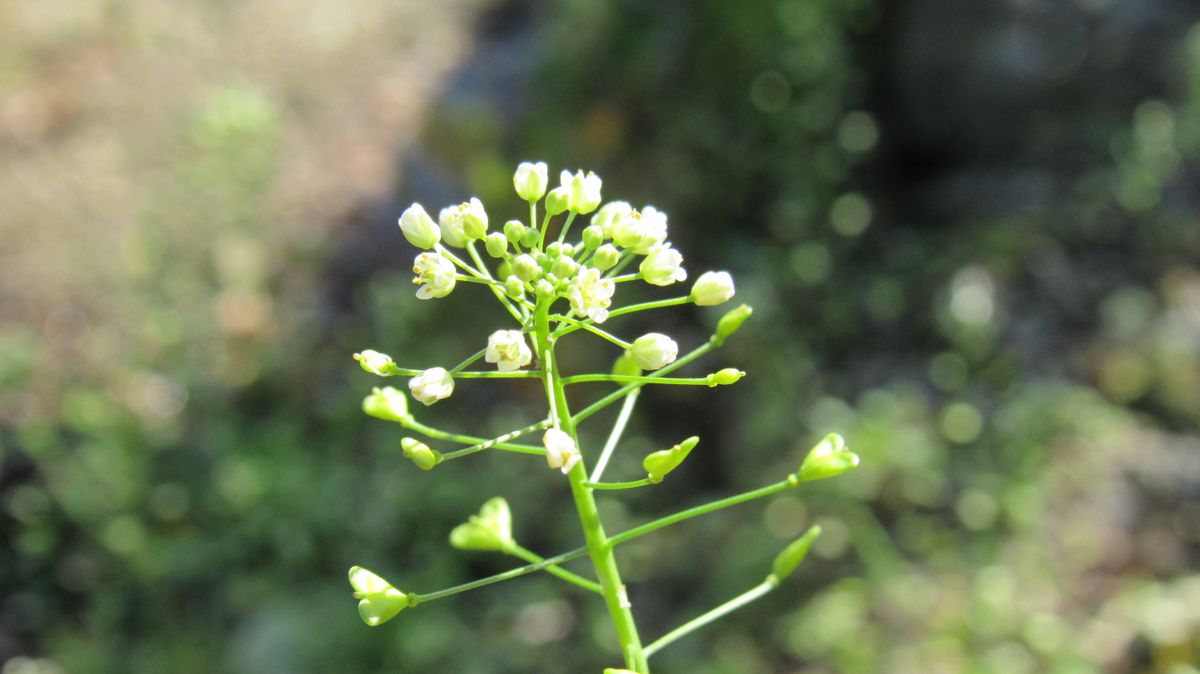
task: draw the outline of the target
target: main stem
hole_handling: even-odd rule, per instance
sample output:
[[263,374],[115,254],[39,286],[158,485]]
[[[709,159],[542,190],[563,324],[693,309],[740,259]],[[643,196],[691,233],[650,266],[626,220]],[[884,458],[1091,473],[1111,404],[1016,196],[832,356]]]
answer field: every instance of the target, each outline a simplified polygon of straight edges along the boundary
[[[640,640],[625,586],[622,582],[611,546],[604,530],[592,492],[585,485],[587,478],[585,465],[581,459],[567,475],[580,519],[587,547],[601,585],[602,593],[620,644],[626,667],[642,674],[650,674],[647,658]],[[548,393],[554,397],[552,403],[557,410],[560,429],[572,437],[578,447],[578,439],[568,406],[564,388],[558,373],[557,358],[552,358],[551,367],[545,368],[548,385]],[[534,337],[538,354],[553,353],[554,345],[550,338],[549,308],[551,300],[540,300],[536,308]]]

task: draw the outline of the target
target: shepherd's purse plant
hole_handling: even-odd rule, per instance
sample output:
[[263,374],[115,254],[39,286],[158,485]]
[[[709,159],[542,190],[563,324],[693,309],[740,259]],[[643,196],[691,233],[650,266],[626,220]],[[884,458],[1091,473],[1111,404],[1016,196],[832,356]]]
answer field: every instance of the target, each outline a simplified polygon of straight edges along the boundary
[[[392,386],[375,388],[363,401],[364,412],[426,438],[401,437],[402,453],[423,470],[486,451],[507,451],[541,458],[551,470],[560,471],[578,514],[585,546],[545,558],[515,541],[509,504],[499,496],[486,501],[477,515],[450,531],[449,543],[457,549],[504,553],[527,563],[505,572],[433,592],[403,591],[370,570],[355,565],[348,574],[361,618],[369,626],[379,626],[405,609],[536,572],[545,572],[603,600],[620,646],[623,668],[607,668],[606,674],[650,673],[649,660],[666,646],[776,589],[804,558],[820,531],[815,525],[777,556],[769,573],[760,584],[644,645],[614,552],[617,546],[665,527],[727,507],[765,497],[855,469],[859,459],[836,433],[825,436],[808,454],[796,471],[778,482],[681,511],[615,534],[606,531],[597,508],[596,494],[659,485],[699,445],[695,436],[643,457],[644,478],[623,481],[603,480],[643,386],[656,385],[717,387],[737,383],[746,373],[728,366],[694,378],[671,374],[717,349],[752,315],[745,304],[724,313],[710,338],[681,356],[675,339],[655,331],[627,340],[599,326],[618,316],[690,304],[707,307],[725,304],[735,295],[734,280],[728,271],[707,271],[696,278],[686,295],[622,306],[613,305],[618,285],[639,282],[667,288],[687,281],[682,255],[668,241],[667,215],[651,206],[636,209],[621,200],[601,205],[601,179],[593,173],[562,171],[560,185],[550,190],[546,163],[520,163],[512,179],[517,195],[529,205],[529,223],[513,220],[489,233],[489,216],[478,198],[441,210],[436,223],[419,203],[408,207],[398,221],[405,238],[420,250],[413,267],[419,300],[445,298],[463,284],[485,286],[513,320],[512,328],[493,331],[483,348],[451,367],[405,368],[380,351],[364,350],[354,356],[364,370],[380,377],[407,377],[408,394]],[[540,419],[491,439],[425,425],[410,409],[408,395],[427,407],[451,397],[458,379],[539,379],[545,391],[548,412]],[[598,348],[617,348],[619,355],[611,372],[568,374],[557,356],[559,342],[576,333],[594,338]],[[582,447],[576,430],[599,411],[619,403],[620,409],[600,451]],[[568,404],[567,387],[588,382],[608,382],[616,389],[575,411]],[[595,581],[562,568],[563,563],[587,556],[593,562]],[[567,239],[576,220],[591,215],[577,242]],[[540,434],[540,443],[520,442],[524,437]],[[496,368],[477,368],[480,360]]]

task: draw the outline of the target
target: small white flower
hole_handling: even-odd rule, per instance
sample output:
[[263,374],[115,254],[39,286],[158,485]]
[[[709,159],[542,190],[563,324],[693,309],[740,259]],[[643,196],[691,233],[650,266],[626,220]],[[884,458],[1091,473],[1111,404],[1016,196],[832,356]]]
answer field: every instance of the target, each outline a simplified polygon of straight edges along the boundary
[[595,210],[600,205],[602,180],[595,173],[590,171],[585,175],[581,169],[574,174],[565,170],[560,173],[561,187],[567,191],[569,196],[569,209],[580,214],[588,214]]
[[529,364],[532,360],[532,352],[527,343],[523,334],[516,330],[499,330],[489,335],[485,358],[486,362],[497,364],[499,372],[508,372],[516,370]]
[[573,310],[576,314],[588,317],[598,323],[603,323],[607,318],[609,313],[608,308],[615,290],[615,281],[603,278],[599,269],[588,267],[581,267],[578,273],[569,285],[567,296]]
[[721,304],[732,298],[735,293],[733,278],[728,272],[724,271],[717,272],[709,271],[702,274],[694,283],[691,293],[691,299],[697,306],[713,306]]
[[651,206],[647,206],[640,211],[632,211],[617,220],[613,226],[612,233],[615,243],[622,247],[631,249],[637,254],[644,255],[648,253],[656,246],[664,242],[667,236],[667,215]]
[[440,239],[440,230],[420,204],[414,203],[407,209],[403,213],[399,220],[399,224],[405,237],[413,246],[424,249],[431,249]]
[[370,373],[381,376],[391,376],[390,370],[395,363],[391,357],[386,354],[373,350],[368,349],[358,353],[354,354],[354,359],[358,361],[363,369]]
[[454,389],[454,382],[452,377],[445,368],[435,367],[426,370],[411,379],[408,384],[413,397],[427,406],[431,405],[440,400],[450,397]]
[[429,299],[446,297],[453,290],[456,284],[456,271],[452,262],[439,253],[420,253],[415,260],[413,270],[415,276],[413,283],[419,286],[416,294],[419,299]]
[[545,194],[548,183],[548,165],[544,162],[533,163],[523,162],[518,165],[513,178],[514,187],[518,195],[527,202],[535,202]]
[[675,360],[678,354],[678,345],[673,339],[660,333],[649,333],[640,337],[633,342],[630,352],[636,364],[644,370],[657,370],[669,364]]
[[623,217],[633,211],[632,207],[629,203],[622,201],[614,201],[606,204],[598,210],[591,220],[592,225],[599,226],[605,239],[610,239],[613,235],[613,229],[617,222]]
[[687,274],[682,266],[683,256],[668,243],[656,247],[649,252],[642,262],[639,268],[644,280],[648,283],[659,286],[665,286],[686,280]]
[[449,206],[440,210],[438,222],[442,238],[448,245],[459,248],[465,247],[467,240],[463,227],[464,225],[459,206]]
[[578,448],[570,435],[556,428],[551,428],[546,431],[543,437],[543,444],[546,450],[547,462],[550,468],[559,468],[563,474],[567,474],[581,458]]
[[488,226],[488,217],[480,200],[474,197],[469,201],[443,209],[439,214],[439,221],[443,235],[448,243],[457,247],[463,247],[466,241],[485,238]]

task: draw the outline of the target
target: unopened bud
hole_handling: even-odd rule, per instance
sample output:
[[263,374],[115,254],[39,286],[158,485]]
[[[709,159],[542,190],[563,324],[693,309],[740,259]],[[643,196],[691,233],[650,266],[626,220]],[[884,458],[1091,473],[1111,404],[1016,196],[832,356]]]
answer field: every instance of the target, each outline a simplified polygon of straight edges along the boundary
[[368,349],[354,354],[353,358],[358,361],[363,370],[369,373],[381,376],[391,376],[395,374],[394,369],[396,365],[392,358],[386,354],[373,350]]
[[402,450],[405,456],[410,459],[420,468],[424,470],[430,470],[443,461],[441,454],[424,443],[411,437],[406,437],[401,440]]
[[573,258],[567,255],[562,255],[555,260],[551,267],[551,271],[561,279],[566,279],[573,275],[578,270],[578,265]]
[[513,263],[513,274],[523,281],[530,282],[536,279],[541,274],[542,270],[540,266],[534,258],[528,254],[523,254],[516,257]]
[[523,237],[525,233],[526,227],[520,220],[508,220],[503,227],[504,234],[508,241],[515,245],[521,243]]
[[555,284],[546,279],[540,279],[535,286],[535,293],[539,300],[549,299],[555,295],[556,289]]
[[413,419],[408,409],[407,398],[403,392],[393,387],[373,388],[371,394],[363,399],[362,408],[367,415],[377,418],[404,424]]
[[590,264],[601,271],[606,271],[616,265],[620,259],[621,255],[620,250],[611,244],[604,244],[599,247],[593,257]]
[[489,255],[495,258],[500,258],[504,257],[507,251],[508,244],[508,240],[505,235],[499,232],[493,232],[486,237],[485,242],[485,247]]
[[772,566],[772,575],[777,583],[787,578],[805,558],[813,544],[821,533],[821,526],[814,525],[808,531],[782,551],[775,559]]
[[829,433],[806,456],[796,476],[801,482],[805,482],[829,478],[854,470],[859,465],[860,458],[846,447],[844,438],[836,433]]
[[734,334],[753,313],[752,308],[748,305],[743,304],[725,314],[718,322],[713,339],[716,345],[721,346],[730,335]]
[[563,213],[570,207],[570,200],[571,196],[569,190],[560,186],[547,193],[544,201],[547,214],[553,216]]
[[581,238],[582,242],[587,249],[596,249],[604,242],[604,236],[602,228],[594,224],[587,227],[582,231]]
[[735,368],[726,368],[714,373],[712,373],[706,376],[706,382],[709,387],[714,387],[720,385],[730,385],[735,383],[745,376],[746,373]]
[[509,275],[505,280],[505,291],[508,296],[514,299],[518,299],[523,296],[525,289],[524,284],[521,279],[514,275]]

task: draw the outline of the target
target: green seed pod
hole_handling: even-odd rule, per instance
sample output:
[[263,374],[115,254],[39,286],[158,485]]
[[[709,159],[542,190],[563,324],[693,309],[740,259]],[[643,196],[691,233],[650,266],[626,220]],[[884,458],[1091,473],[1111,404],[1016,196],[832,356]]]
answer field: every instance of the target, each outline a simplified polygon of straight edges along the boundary
[[836,433],[829,433],[806,456],[796,476],[801,482],[813,481],[837,476],[855,469],[860,461],[859,457],[846,447],[844,438]]
[[373,388],[371,394],[364,398],[362,408],[367,415],[377,418],[404,424],[412,420],[412,416],[408,410],[406,394],[391,386],[379,388]]
[[714,339],[717,345],[722,345],[729,336],[735,333],[752,314],[753,310],[750,306],[743,304],[727,313],[718,321],[717,327],[714,335]]
[[401,440],[402,450],[405,456],[409,458],[420,468],[424,470],[430,470],[443,461],[441,454],[435,450],[433,450],[424,443],[411,437],[406,437]]
[[359,600],[358,609],[361,619],[369,626],[377,626],[389,620],[409,605],[408,596],[394,587],[387,580],[362,567],[354,566],[349,569],[349,581],[354,591],[353,596]]
[[804,559],[815,541],[821,533],[821,526],[814,525],[808,531],[782,551],[775,559],[772,566],[772,574],[778,581],[782,581],[788,577]]
[[692,436],[669,449],[654,452],[646,456],[643,462],[643,466],[652,482],[657,482],[680,465],[697,445],[699,441],[698,436]]
[[709,387],[714,387],[720,385],[730,385],[735,383],[745,376],[746,373],[735,368],[725,368],[715,373],[712,373],[706,376],[706,382]]
[[513,544],[511,512],[505,498],[495,497],[484,504],[477,515],[471,516],[467,522],[454,528],[450,535],[450,542],[453,547],[464,550],[497,551],[505,550]]

